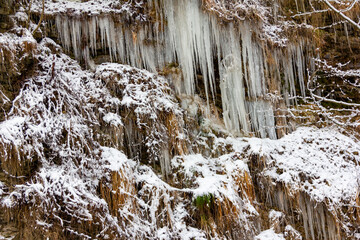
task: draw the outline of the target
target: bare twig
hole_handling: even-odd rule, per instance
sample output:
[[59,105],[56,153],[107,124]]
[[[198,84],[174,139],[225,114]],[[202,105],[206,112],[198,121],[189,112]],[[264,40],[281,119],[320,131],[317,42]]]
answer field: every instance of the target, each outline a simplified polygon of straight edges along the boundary
[[42,10],[39,22],[37,26],[33,32],[32,31],[33,36],[40,27],[44,16],[45,6],[45,0],[43,0],[42,3]]
[[27,28],[29,28],[30,24],[31,12],[32,0],[30,0],[28,8],[28,19],[26,25]]

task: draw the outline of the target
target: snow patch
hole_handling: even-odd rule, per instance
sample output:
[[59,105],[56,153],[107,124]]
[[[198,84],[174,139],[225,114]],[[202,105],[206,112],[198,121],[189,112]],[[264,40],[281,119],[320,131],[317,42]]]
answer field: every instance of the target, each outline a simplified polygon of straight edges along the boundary
[[112,113],[108,113],[104,115],[103,119],[106,123],[116,126],[123,126],[123,124],[121,120],[121,118],[118,114]]
[[123,165],[129,161],[125,154],[124,154],[118,150],[117,150],[113,148],[103,147],[101,148],[102,152],[102,157],[104,160],[105,161],[109,162],[110,164],[105,167],[109,168],[112,171],[118,171],[123,168]]
[[327,199],[334,203],[351,202],[355,200],[360,184],[360,146],[358,142],[350,137],[346,136],[335,129],[329,128],[315,129],[317,128],[299,128],[294,132],[278,140],[251,138],[243,138],[235,139],[229,138],[225,141],[232,145],[235,151],[244,151],[244,149],[249,148],[249,153],[265,156],[267,163],[267,167],[264,171],[265,175],[270,177],[276,181],[282,182],[294,189],[301,190],[307,193],[316,201],[321,202]]
[[275,233],[274,229],[270,229],[266,230],[262,232],[254,238],[256,239],[254,240],[285,240],[284,236],[283,234],[279,234]]

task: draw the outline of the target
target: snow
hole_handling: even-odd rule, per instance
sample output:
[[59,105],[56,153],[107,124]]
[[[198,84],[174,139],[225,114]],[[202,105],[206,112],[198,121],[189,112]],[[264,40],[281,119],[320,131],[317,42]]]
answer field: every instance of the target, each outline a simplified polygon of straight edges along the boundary
[[[137,141],[137,135],[133,136],[133,127],[146,131],[145,139],[141,140],[148,149],[147,153],[150,155],[149,162],[154,161],[159,161],[163,175],[170,173],[170,156],[168,144],[166,141],[167,138],[181,136],[182,132],[181,126],[183,121],[182,119],[183,113],[178,103],[174,93],[170,88],[166,79],[159,75],[125,65],[113,63],[107,63],[97,66],[95,73],[95,77],[109,86],[117,89],[115,93],[119,99],[119,105],[128,111],[134,113],[135,119],[127,119],[124,127],[127,132],[130,141]],[[167,125],[172,124],[178,125],[178,129],[170,129]],[[132,120],[135,120],[136,126],[133,125]],[[170,118],[170,124],[168,119]]]
[[122,126],[123,124],[119,115],[114,113],[108,113],[104,115],[103,119],[106,123],[116,126]]
[[175,228],[178,229],[179,233],[180,239],[185,240],[190,240],[195,238],[196,239],[203,240],[207,239],[205,233],[193,227],[187,226],[186,225],[184,221],[185,217],[190,216],[187,212],[183,203],[179,203],[176,207],[174,211]]
[[[145,199],[149,199],[146,203],[141,200],[139,202],[150,217],[148,224],[154,234],[155,232],[157,238],[168,239],[179,237],[182,239],[190,239],[196,236],[200,239],[205,239],[205,231],[189,226],[186,222],[186,217],[189,216],[188,207],[184,203],[184,199],[181,197],[173,198],[173,194],[177,192],[184,192],[188,191],[172,187],[162,180],[147,166],[140,166],[135,177],[138,184],[142,186],[139,192],[139,196],[145,197]],[[158,222],[156,212],[160,210],[164,216],[165,215],[168,217],[164,227],[158,227],[159,220]],[[167,207],[163,209],[160,206],[161,202],[167,206],[171,202],[175,205],[174,209]],[[149,196],[153,196],[150,199]]]
[[10,33],[1,33],[0,36],[0,46],[3,47],[7,47],[11,49],[17,48],[15,47],[18,46],[26,47],[24,46],[28,43],[36,43],[36,41],[32,36],[30,32],[25,29],[13,29],[16,31],[14,32],[21,31],[21,36],[18,36],[18,34]]
[[181,157],[177,157],[172,160],[172,168],[177,170],[175,176],[184,174],[184,179],[179,179],[176,181],[181,181],[190,182],[193,187],[191,188],[182,189],[181,191],[191,192],[194,200],[199,197],[211,195],[221,203],[226,200],[230,201],[238,213],[238,220],[248,232],[254,231],[252,226],[251,219],[259,214],[249,199],[253,196],[247,196],[246,194],[239,196],[240,187],[236,179],[241,178],[245,178],[245,174],[248,174],[248,169],[246,164],[242,160],[238,159],[238,154],[234,154],[224,155],[218,158],[208,159],[200,155],[189,155]]
[[[1,122],[0,137],[1,149],[6,153],[1,157],[14,161],[32,161],[32,157],[37,157],[41,165],[40,169],[36,172],[30,180],[16,186],[0,201],[4,206],[12,207],[25,202],[30,205],[39,203],[36,214],[41,214],[45,212],[62,225],[67,232],[86,238],[86,234],[72,230],[71,224],[60,217],[65,215],[77,221],[93,221],[107,229],[115,229],[120,234],[125,234],[123,229],[118,225],[118,220],[111,215],[107,203],[95,192],[99,185],[101,178],[110,179],[110,171],[125,171],[133,163],[117,150],[99,146],[91,128],[100,125],[101,120],[108,119],[120,121],[113,112],[119,108],[120,100],[113,97],[101,81],[95,79],[94,74],[84,70],[73,60],[61,53],[61,48],[50,39],[46,39],[36,46],[36,59],[39,63],[41,71],[35,72],[31,77],[24,80],[25,84],[13,102],[12,107],[5,121]],[[25,158],[12,159],[7,153],[7,148],[14,146],[18,154],[23,154]],[[10,43],[16,42],[16,36],[8,35],[5,39]],[[37,224],[50,226],[46,219],[41,219]],[[49,47],[60,50],[56,55],[52,53]],[[122,216],[130,215],[125,209]],[[60,201],[62,206],[66,206],[65,210],[59,207]],[[44,154],[47,147],[48,155]],[[21,167],[23,162],[18,163]]]
[[[46,219],[37,220],[38,225],[50,227],[55,222],[61,224],[67,233],[83,238],[89,238],[88,234],[72,229],[72,223],[65,220],[64,215],[75,221],[94,222],[104,230],[98,237],[104,237],[114,231],[116,236],[139,237],[152,236],[157,237],[157,218],[158,204],[163,195],[159,191],[177,191],[158,177],[151,168],[139,167],[135,161],[130,160],[120,151],[110,146],[100,146],[95,137],[92,127],[97,128],[102,122],[117,123],[121,127],[122,120],[115,112],[122,107],[134,108],[136,114],[143,117],[148,116],[158,117],[157,112],[162,111],[168,113],[182,114],[165,79],[151,73],[128,66],[117,64],[100,65],[94,73],[82,70],[78,64],[62,53],[53,54],[48,47],[60,50],[52,40],[46,39],[37,46],[38,55],[36,57],[42,70],[25,80],[25,84],[16,98],[6,120],[0,123],[0,141],[5,150],[14,143],[21,154],[24,149],[27,157],[37,154],[41,167],[30,180],[18,185],[1,200],[2,205],[11,208],[23,203],[38,206],[37,214],[45,213],[53,219],[51,223]],[[171,234],[166,237],[178,236],[188,240],[192,236],[205,237],[205,233],[186,224],[187,211],[180,204],[171,212],[172,222],[165,231],[158,234]],[[119,173],[121,183],[118,189],[111,189],[111,194],[123,194],[126,200],[118,210],[118,217],[114,217],[110,212],[108,203],[100,197],[97,191],[100,183],[111,188],[111,179],[114,173]],[[144,181],[147,187],[158,189],[160,195],[155,196],[152,202],[146,202],[134,195],[135,181],[139,182]],[[105,86],[111,76],[121,91],[119,95],[113,96]],[[139,211],[140,206],[150,211],[152,217],[150,220]],[[123,226],[123,219],[131,219],[131,226]],[[44,141],[47,145],[48,157],[44,153]],[[142,192],[138,197],[146,197],[146,192]],[[125,104],[124,99],[131,99]],[[170,194],[166,201],[170,202]],[[59,206],[66,206],[65,210]]]
[[0,181],[0,196],[2,196],[3,195],[5,191],[4,192],[5,184],[4,183]]
[[0,240],[12,240],[16,237],[15,236],[9,237],[5,237],[1,235],[0,236]]
[[[19,75],[21,70],[19,66],[21,62],[25,61],[30,58],[31,58],[33,53],[35,52],[33,48],[37,42],[36,41],[28,30],[20,28],[16,28],[12,30],[12,33],[0,33],[0,66],[1,72],[6,73],[11,77]],[[9,102],[9,99],[5,95],[1,89],[0,91],[0,102],[1,106],[4,103]]]
[[20,144],[19,138],[21,137],[22,133],[21,129],[20,127],[24,124],[25,120],[25,117],[21,117],[17,116],[5,121],[0,123],[0,136],[3,143],[4,143],[14,142],[16,146]]
[[290,238],[292,237],[297,240],[301,240],[303,239],[300,233],[296,230],[290,225],[287,225],[285,228],[284,236],[286,237],[290,237]]
[[236,140],[227,138],[227,142],[232,144],[235,150],[240,152],[247,147],[250,147],[250,153],[266,157],[267,167],[264,171],[264,175],[271,177],[274,181],[283,182],[295,190],[300,190],[305,192],[318,202],[329,200],[336,205],[342,202],[353,202],[356,197],[360,182],[360,158],[359,154],[360,150],[360,145],[357,141],[343,134],[334,128],[324,128],[320,129],[312,128],[299,128],[294,132],[278,140],[250,138],[245,138]]
[[284,236],[282,235],[284,234],[279,234],[275,233],[274,229],[269,229],[267,230],[266,230],[262,232],[254,238],[256,239],[254,240],[285,240]]
[[108,161],[109,163],[110,164],[105,167],[109,168],[112,171],[118,171],[122,169],[123,169],[124,165],[128,163],[129,160],[128,159],[125,154],[113,148],[103,147],[101,148],[102,152],[102,157],[104,161]]
[[[230,201],[235,215],[242,227],[251,233],[255,231],[251,222],[253,217],[259,214],[246,197],[241,198],[238,193],[238,186],[234,183],[234,178],[241,176],[243,169],[240,167],[247,168],[240,160],[232,160],[231,156],[226,156],[222,159],[206,159],[199,155],[188,155],[183,158],[177,157],[172,160],[172,166],[177,169],[176,174],[180,174],[185,173],[185,179],[177,179],[180,181],[190,181],[194,188],[179,188],[171,186],[158,177],[148,166],[141,166],[138,170],[135,179],[142,187],[139,193],[140,196],[148,196],[150,193],[152,197],[147,206],[154,225],[156,221],[156,212],[162,199],[166,202],[171,202],[176,206],[172,212],[168,209],[164,209],[163,214],[169,214],[168,218],[175,222],[172,231],[167,227],[155,230],[160,238],[168,239],[175,234],[180,234],[174,236],[181,236],[181,239],[191,239],[194,237],[201,239],[206,239],[204,232],[190,226],[184,222],[184,218],[188,215],[188,206],[185,205],[186,200],[179,196],[178,194],[176,198],[172,198],[172,194],[179,193],[190,193],[193,200],[202,196],[212,194],[221,203],[226,199]],[[228,172],[223,168],[226,164]]]
[[288,40],[287,38],[281,38],[282,33],[284,30],[281,26],[277,25],[265,25],[263,28],[264,34],[266,38],[267,39],[271,39],[273,43],[274,43],[280,46],[284,46],[284,48],[287,44]]
[[[131,15],[135,13],[131,11],[131,3],[123,3],[121,4],[116,1],[112,0],[98,0],[80,1],[60,0],[55,1],[45,1],[45,14],[50,15],[55,13],[60,14],[70,14],[78,17],[84,15],[96,16],[102,14],[127,14]],[[35,12],[40,13],[42,8],[42,0],[35,0],[32,7],[32,11]]]
[[[219,196],[222,194],[230,199],[234,196],[234,192],[230,190],[226,191],[225,185],[232,184],[232,177],[240,172],[244,171],[248,171],[247,165],[243,161],[239,160],[233,160],[232,155],[226,155],[222,156],[218,159],[208,159],[203,157],[203,156],[199,154],[197,155],[188,155],[181,157],[174,158],[172,161],[173,168],[178,169],[177,172],[180,173],[184,173],[187,178],[191,179],[195,176],[199,176],[192,180],[192,183],[198,186],[191,190],[194,194],[194,197],[201,196],[209,194],[213,194]],[[224,171],[223,175],[216,172]]]
[[277,220],[283,217],[284,215],[283,213],[275,210],[271,210],[269,213],[269,219],[272,221]]
[[171,96],[171,92],[166,79],[162,77],[144,70],[136,69],[130,66],[113,63],[107,63],[98,66],[95,73],[96,77],[105,81],[115,79],[120,88],[123,89],[120,105],[126,106],[128,108],[135,107],[134,112],[138,115],[150,115],[151,118],[157,118],[156,111],[174,112],[181,115],[181,111],[175,99]]

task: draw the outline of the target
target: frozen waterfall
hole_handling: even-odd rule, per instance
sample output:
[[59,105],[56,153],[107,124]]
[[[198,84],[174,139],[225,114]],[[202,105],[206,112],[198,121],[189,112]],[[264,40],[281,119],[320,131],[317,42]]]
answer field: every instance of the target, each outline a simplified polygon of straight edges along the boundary
[[[305,91],[304,83],[305,63],[303,57],[302,44],[288,46],[285,50],[268,49],[265,43],[255,36],[257,27],[248,21],[233,23],[220,23],[218,18],[204,11],[199,0],[179,1],[175,0],[148,1],[149,7],[157,8],[156,14],[160,15],[157,21],[143,24],[134,28],[130,27],[128,23],[122,23],[115,15],[105,14],[92,16],[85,18],[75,17],[71,18],[58,15],[56,19],[56,24],[62,44],[68,50],[72,50],[76,58],[92,65],[92,56],[96,55],[98,49],[106,50],[112,60],[154,72],[159,72],[171,63],[177,62],[182,72],[182,83],[177,93],[194,95],[197,78],[197,73],[202,74],[208,106],[214,97],[218,80],[220,87],[224,122],[228,130],[236,134],[254,132],[261,137],[277,138],[275,108],[268,96],[279,92],[282,100],[288,105],[296,103],[296,85],[303,95]],[[217,75],[215,69],[219,70]]]

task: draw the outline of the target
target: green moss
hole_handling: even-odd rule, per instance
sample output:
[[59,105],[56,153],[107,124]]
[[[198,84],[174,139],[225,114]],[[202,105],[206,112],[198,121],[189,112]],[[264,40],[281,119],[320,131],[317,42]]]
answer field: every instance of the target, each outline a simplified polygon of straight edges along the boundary
[[206,195],[199,196],[194,199],[194,204],[199,210],[203,210],[206,207],[210,207],[211,203],[214,201],[214,197],[213,194],[209,193],[210,194],[204,194]]
[[198,216],[201,223],[201,228],[203,229],[207,229],[210,225],[210,224],[209,220],[212,219],[212,210],[214,203],[214,198],[213,194],[209,193],[210,194],[206,194],[199,196],[196,197],[193,202],[198,211]]

